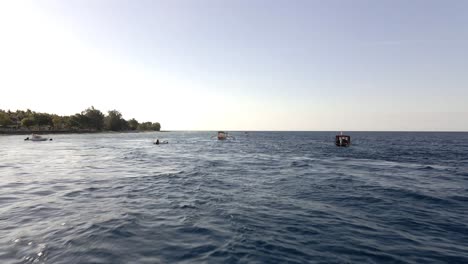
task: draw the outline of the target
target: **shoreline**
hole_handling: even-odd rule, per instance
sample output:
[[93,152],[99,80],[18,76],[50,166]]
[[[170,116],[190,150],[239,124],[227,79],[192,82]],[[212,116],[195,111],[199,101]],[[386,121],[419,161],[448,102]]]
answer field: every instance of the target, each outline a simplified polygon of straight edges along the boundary
[[[143,133],[158,132],[162,133],[175,132],[217,132],[214,130],[165,130],[161,131],[147,130],[142,131],[140,130],[118,131],[81,131],[71,130],[61,131],[53,130],[47,131],[49,130],[13,131],[2,131],[0,128],[0,136],[19,135],[25,135],[38,134],[42,135],[51,134],[88,134],[121,133]],[[347,131],[347,133],[455,133],[468,133],[468,131]],[[275,131],[249,130],[245,131],[237,130],[232,130],[229,132],[237,132],[260,133],[264,132],[273,133],[291,133],[314,132],[321,132],[338,133],[335,131],[279,131]]]
[[115,133],[140,133],[159,132],[163,133],[166,132],[171,132],[169,131],[131,131],[133,130],[127,131],[75,131],[71,130],[67,131],[58,131],[54,130],[46,131],[44,130],[40,131],[36,131],[33,130],[29,131],[0,131],[0,136],[17,135],[25,135],[38,134],[42,135],[51,134],[94,134]]

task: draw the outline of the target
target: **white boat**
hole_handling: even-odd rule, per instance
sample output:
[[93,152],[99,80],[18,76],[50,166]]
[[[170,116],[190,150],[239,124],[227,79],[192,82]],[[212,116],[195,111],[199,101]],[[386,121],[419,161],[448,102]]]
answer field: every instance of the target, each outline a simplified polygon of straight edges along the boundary
[[168,144],[169,142],[167,140],[163,141],[159,141],[159,139],[156,140],[152,143],[156,145],[163,144]]
[[28,136],[25,140],[36,141],[48,141],[49,139],[36,134],[33,134],[30,139]]

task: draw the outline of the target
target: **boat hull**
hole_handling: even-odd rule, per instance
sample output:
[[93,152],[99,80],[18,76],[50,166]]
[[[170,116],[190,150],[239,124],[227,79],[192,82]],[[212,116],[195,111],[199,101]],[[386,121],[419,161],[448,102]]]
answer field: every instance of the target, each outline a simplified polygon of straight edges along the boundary
[[46,141],[49,139],[45,138],[40,138],[34,139],[34,138],[29,140],[34,141]]

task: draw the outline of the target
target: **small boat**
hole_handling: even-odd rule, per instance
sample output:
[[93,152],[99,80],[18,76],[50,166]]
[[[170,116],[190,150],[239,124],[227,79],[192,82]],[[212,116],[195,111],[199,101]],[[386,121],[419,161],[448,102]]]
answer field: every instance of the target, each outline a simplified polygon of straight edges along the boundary
[[36,134],[32,134],[31,138],[28,137],[24,140],[26,141],[30,140],[31,141],[45,141],[52,140],[51,138],[49,139],[50,138],[45,138],[41,136]]
[[227,132],[222,131],[218,131],[217,135],[217,139],[220,140],[235,139],[232,135],[231,137]]
[[341,131],[340,135],[336,135],[335,142],[336,146],[343,147],[347,147],[351,145],[351,137],[347,135],[343,135]]
[[218,140],[226,140],[228,135],[226,132],[222,131],[218,131],[218,135],[217,136]]
[[163,141],[159,141],[159,139],[156,140],[152,143],[156,145],[164,144],[168,144],[169,142],[167,140]]

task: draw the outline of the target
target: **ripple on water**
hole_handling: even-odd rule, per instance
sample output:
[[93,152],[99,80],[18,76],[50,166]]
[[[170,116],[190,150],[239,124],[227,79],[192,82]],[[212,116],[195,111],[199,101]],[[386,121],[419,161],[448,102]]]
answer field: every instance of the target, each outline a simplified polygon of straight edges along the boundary
[[[334,132],[269,132],[233,133],[237,140],[230,142],[210,141],[211,132],[170,132],[164,133],[58,135],[48,144],[25,144],[20,136],[0,137],[2,149],[0,167],[0,263],[301,263],[468,263],[468,229],[466,213],[468,209],[468,165],[466,158],[468,134],[424,133],[374,133],[356,132],[352,134],[354,145],[349,148],[336,148],[333,144]],[[172,143],[161,147],[152,145],[153,138],[163,138]]]

